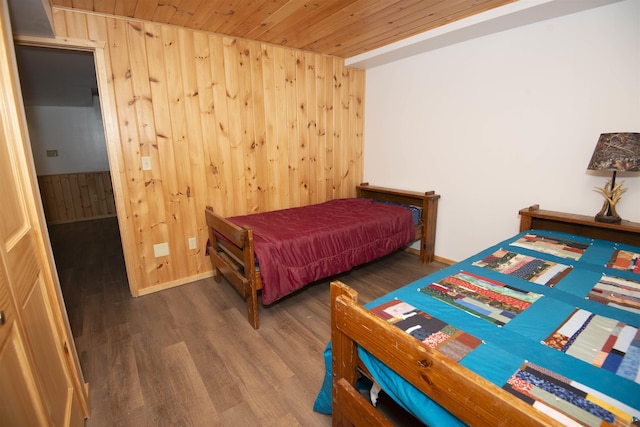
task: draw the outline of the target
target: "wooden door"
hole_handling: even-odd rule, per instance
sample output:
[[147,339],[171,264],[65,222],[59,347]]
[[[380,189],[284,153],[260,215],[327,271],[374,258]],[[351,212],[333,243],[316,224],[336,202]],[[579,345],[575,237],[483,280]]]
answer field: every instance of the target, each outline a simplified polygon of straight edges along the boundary
[[[5,426],[27,426],[46,425],[45,411],[38,394],[30,362],[25,350],[23,335],[16,321],[16,309],[13,303],[5,261],[6,257],[3,250],[0,268],[0,390],[6,390],[0,400],[0,418]],[[4,159],[6,152],[2,152],[0,156]],[[4,187],[5,181],[1,180],[0,186]],[[1,235],[3,242],[5,241],[5,236]],[[4,171],[4,163],[1,170]]]
[[6,2],[0,0],[0,134],[0,342],[0,424],[9,426],[44,425],[52,426],[83,425],[85,417],[88,413],[86,389],[74,347],[50,248],[43,223],[42,207],[39,202],[30,151],[24,125],[25,121],[16,75],[15,57]]

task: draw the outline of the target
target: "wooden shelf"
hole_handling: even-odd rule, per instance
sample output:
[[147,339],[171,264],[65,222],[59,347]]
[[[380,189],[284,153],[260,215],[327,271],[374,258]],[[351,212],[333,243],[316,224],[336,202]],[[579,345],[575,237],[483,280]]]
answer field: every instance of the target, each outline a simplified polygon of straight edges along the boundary
[[594,217],[590,216],[566,213],[539,209],[539,205],[534,205],[519,211],[521,218],[520,231],[525,231],[529,229],[545,229],[583,235],[592,238],[608,240],[634,245],[640,246],[640,223],[623,220],[620,224],[610,224],[595,221]]

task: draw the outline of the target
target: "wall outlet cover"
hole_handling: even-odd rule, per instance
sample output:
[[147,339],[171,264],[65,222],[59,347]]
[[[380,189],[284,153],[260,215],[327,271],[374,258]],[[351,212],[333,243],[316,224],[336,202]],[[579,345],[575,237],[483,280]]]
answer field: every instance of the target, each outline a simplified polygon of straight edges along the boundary
[[159,244],[155,244],[154,247],[154,255],[156,258],[166,256],[170,255],[169,254],[169,250],[168,243],[163,243]]
[[189,249],[194,250],[192,249],[197,249],[197,239],[194,237],[192,237],[188,239],[188,241]]

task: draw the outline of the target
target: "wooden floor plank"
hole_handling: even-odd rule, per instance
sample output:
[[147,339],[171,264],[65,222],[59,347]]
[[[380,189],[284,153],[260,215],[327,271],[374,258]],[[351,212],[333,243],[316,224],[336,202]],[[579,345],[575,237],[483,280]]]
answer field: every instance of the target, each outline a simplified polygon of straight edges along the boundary
[[177,425],[189,425],[206,426],[220,424],[219,418],[196,366],[185,343],[181,342],[164,348],[161,356],[169,374],[165,384],[169,389],[169,394],[173,397],[170,401],[174,407],[174,413],[181,416],[181,420]]
[[204,385],[211,400],[217,411],[221,413],[237,404],[237,402],[242,400],[242,394],[235,379],[225,365],[223,357],[219,354],[208,335],[209,331],[206,326],[195,323],[184,333],[185,341],[190,351],[195,364],[201,376]]
[[109,329],[107,350],[109,379],[108,386],[110,392],[111,410],[112,413],[128,413],[144,405],[144,400],[138,373],[138,367],[136,362],[135,353],[132,343],[132,336],[127,324],[118,326]]
[[258,425],[254,423],[260,418],[253,411],[248,402],[244,401],[226,410],[221,414],[222,422],[221,426],[228,427]]
[[[259,305],[261,328],[253,331],[246,319],[246,304],[227,283],[215,283],[212,278],[136,298],[130,297],[116,218],[97,220],[51,226],[49,230],[66,307],[84,375],[91,388],[92,417],[86,423],[86,427],[119,426],[295,426],[331,426],[331,417],[313,412],[312,406],[324,378],[323,351],[330,338],[329,280],[322,281],[266,307]],[[421,266],[415,253],[398,252],[383,259],[334,278],[344,281],[358,291],[363,304],[443,267],[439,262]]]

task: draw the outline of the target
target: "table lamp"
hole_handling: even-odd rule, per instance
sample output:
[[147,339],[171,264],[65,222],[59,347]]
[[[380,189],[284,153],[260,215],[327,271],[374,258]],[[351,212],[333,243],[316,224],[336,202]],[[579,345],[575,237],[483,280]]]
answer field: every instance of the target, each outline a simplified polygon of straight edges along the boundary
[[612,171],[612,179],[602,188],[596,187],[595,189],[603,194],[605,199],[603,207],[595,216],[595,221],[615,224],[621,222],[621,218],[617,213],[615,209],[616,203],[620,200],[621,196],[627,189],[622,188],[623,181],[617,184],[615,183],[617,171],[640,171],[640,133],[628,133],[622,132],[618,133],[605,133],[601,134],[597,143],[587,170],[597,170]]

